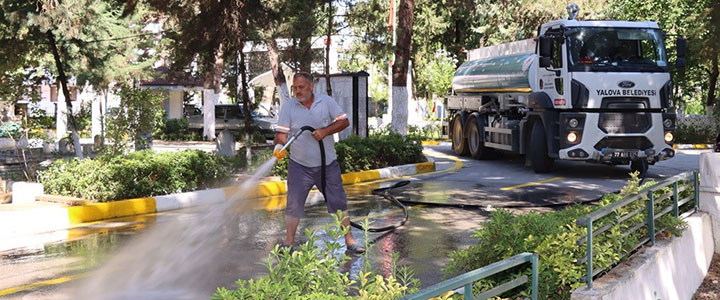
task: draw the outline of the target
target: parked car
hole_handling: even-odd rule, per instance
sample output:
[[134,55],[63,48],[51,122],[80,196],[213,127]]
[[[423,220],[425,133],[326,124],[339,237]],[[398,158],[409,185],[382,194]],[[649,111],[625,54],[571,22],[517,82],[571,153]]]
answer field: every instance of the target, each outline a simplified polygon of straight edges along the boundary
[[[235,133],[241,133],[244,128],[245,122],[243,106],[234,104],[217,104],[215,107],[215,130],[218,132],[227,129]],[[277,118],[272,117],[268,114],[264,114],[257,112],[251,112],[251,116],[256,129],[268,139],[273,139],[275,127],[277,126]],[[203,125],[203,115],[190,115],[188,118],[188,129],[199,131],[202,135]]]

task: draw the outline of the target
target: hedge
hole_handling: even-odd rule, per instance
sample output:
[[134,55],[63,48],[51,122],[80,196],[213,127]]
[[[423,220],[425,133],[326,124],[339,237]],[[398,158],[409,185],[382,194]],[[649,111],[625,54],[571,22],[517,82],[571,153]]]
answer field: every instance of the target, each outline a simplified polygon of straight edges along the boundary
[[[425,157],[422,153],[423,148],[419,137],[409,136],[404,136],[390,132],[382,132],[384,133],[372,134],[368,138],[363,138],[356,136],[352,136],[335,144],[335,148],[338,162],[343,173],[353,172],[421,162],[425,161]],[[287,176],[287,157],[273,168],[272,175],[284,178]]]
[[97,202],[101,202],[184,192],[213,187],[228,178],[233,170],[241,165],[239,160],[213,156],[202,151],[194,150],[157,153],[151,150],[146,150],[131,153],[126,156],[102,156],[97,158],[80,160],[74,159],[63,159],[54,161],[50,167],[39,174],[38,180],[44,184],[45,192],[49,194],[77,197]]

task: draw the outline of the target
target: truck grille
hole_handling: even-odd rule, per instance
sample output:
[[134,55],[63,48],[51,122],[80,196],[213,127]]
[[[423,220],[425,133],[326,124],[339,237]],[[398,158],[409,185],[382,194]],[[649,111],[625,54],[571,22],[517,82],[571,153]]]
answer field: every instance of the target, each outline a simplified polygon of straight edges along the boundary
[[642,150],[652,148],[652,143],[645,137],[605,137],[593,147],[597,150],[601,150],[605,148],[616,149],[625,149],[629,150],[633,149]]
[[651,126],[651,117],[650,113],[641,111],[649,107],[649,100],[646,98],[609,97],[602,100],[602,108],[612,110],[612,112],[606,112],[600,113],[598,127],[604,132],[610,134],[635,133],[642,133],[647,131]]

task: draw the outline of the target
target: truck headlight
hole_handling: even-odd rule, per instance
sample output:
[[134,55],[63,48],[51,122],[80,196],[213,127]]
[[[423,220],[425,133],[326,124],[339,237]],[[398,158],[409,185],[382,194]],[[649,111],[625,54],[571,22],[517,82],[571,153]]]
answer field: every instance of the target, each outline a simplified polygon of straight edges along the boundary
[[666,133],[665,131],[664,139],[666,143],[671,143],[673,141],[674,137],[673,132],[669,131],[667,131]]
[[567,136],[567,141],[570,143],[574,143],[578,141],[578,134],[575,132],[569,132]]
[[568,125],[572,128],[576,128],[579,124],[578,120],[573,118],[569,120]]

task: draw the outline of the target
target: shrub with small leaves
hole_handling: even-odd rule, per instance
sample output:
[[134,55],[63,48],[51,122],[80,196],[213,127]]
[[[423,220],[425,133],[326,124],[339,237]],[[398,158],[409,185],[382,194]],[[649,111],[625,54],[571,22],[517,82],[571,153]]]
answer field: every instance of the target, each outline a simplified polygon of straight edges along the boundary
[[103,202],[184,192],[213,187],[229,177],[231,171],[242,165],[238,159],[213,156],[202,151],[193,150],[189,151],[157,153],[151,150],[145,150],[132,153],[126,156],[115,156],[107,155],[92,159],[79,160],[75,159],[62,159],[54,161],[52,165],[38,176],[38,180],[44,184],[45,192],[50,194],[76,197],[91,200],[97,202]]
[[[352,136],[335,144],[335,148],[338,162],[343,173],[361,171],[413,163],[423,162],[425,158],[422,153],[423,149],[419,138],[415,136],[405,136],[387,131],[375,133],[366,138],[362,138],[357,136]],[[287,175],[287,161],[289,154],[273,168],[271,174],[285,178]],[[317,155],[320,155],[319,150]]]
[[[371,271],[367,264],[354,280],[349,273],[340,271],[341,267],[350,259],[346,254],[337,255],[343,246],[337,241],[341,239],[349,229],[343,229],[340,222],[342,212],[334,216],[336,222],[325,226],[324,230],[329,238],[320,242],[316,233],[307,229],[305,233],[308,240],[295,251],[286,251],[282,252],[276,247],[265,262],[268,275],[255,280],[238,279],[236,283],[237,289],[218,288],[212,298],[216,300],[261,299],[301,299],[305,300],[318,299],[356,299],[360,300],[383,299],[398,299],[407,294],[418,291],[419,282],[407,267],[397,267],[394,260],[392,266],[392,276],[384,277]],[[367,251],[364,258],[367,262]]]

